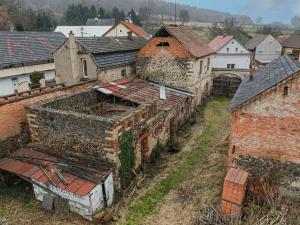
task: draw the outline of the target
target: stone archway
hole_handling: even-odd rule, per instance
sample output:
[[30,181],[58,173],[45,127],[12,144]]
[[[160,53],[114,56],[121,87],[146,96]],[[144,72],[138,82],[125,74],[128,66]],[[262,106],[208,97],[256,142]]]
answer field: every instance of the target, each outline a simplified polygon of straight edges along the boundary
[[242,80],[240,77],[233,74],[223,74],[218,76],[213,79],[213,95],[220,96],[222,96],[233,97],[242,81]]

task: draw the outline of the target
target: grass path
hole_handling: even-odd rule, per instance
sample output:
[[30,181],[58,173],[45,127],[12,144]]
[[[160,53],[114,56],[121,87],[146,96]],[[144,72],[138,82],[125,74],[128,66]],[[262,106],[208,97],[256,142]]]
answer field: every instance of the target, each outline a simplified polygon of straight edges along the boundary
[[196,147],[193,148],[192,152],[187,155],[184,160],[183,164],[170,174],[163,180],[154,186],[154,188],[146,193],[140,200],[135,203],[129,208],[127,213],[125,217],[126,222],[122,225],[137,225],[141,224],[144,219],[158,211],[157,205],[162,201],[167,194],[190,176],[191,176],[194,170],[199,164],[204,163],[207,158],[211,148],[212,148],[215,135],[216,135],[219,129],[222,129],[223,124],[228,118],[228,112],[226,112],[226,108],[229,102],[226,98],[214,98],[207,106],[204,110],[205,127],[203,132],[197,143]]

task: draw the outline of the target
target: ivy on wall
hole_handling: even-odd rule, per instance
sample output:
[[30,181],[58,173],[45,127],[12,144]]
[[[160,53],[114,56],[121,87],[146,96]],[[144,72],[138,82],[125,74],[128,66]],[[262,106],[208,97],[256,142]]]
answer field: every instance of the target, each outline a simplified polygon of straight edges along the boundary
[[126,189],[130,184],[134,176],[132,172],[133,167],[134,169],[135,161],[135,154],[134,147],[133,134],[131,130],[130,131],[126,131],[121,135],[119,139],[120,151],[120,160],[121,164],[119,172],[120,180],[122,189]]

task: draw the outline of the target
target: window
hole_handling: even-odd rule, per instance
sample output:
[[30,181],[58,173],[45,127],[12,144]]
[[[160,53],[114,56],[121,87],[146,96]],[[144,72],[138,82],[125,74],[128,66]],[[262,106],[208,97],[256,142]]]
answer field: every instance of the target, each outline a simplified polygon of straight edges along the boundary
[[236,147],[237,146],[233,145],[232,152],[232,154],[235,154],[235,151]]
[[19,89],[18,88],[18,78],[13,78],[11,79],[13,88],[15,90]]
[[227,52],[231,51],[229,50],[231,49],[227,48]]
[[126,77],[127,76],[127,72],[125,68],[124,70],[121,71],[121,75],[122,77]]
[[161,42],[155,46],[159,47],[166,47],[170,46],[169,42]]
[[286,96],[287,96],[289,91],[289,87],[284,87],[284,90],[283,95]]
[[227,69],[234,69],[235,68],[235,64],[227,64]]
[[236,48],[236,52],[238,52],[238,48]]
[[210,68],[210,58],[208,58],[207,61],[207,70],[211,69]]
[[235,64],[231,64],[231,69],[234,69],[235,68]]
[[231,65],[232,64],[227,64],[227,69],[230,69]]
[[203,61],[201,59],[200,64],[200,69],[199,74],[202,74],[203,70]]
[[88,76],[87,65],[87,61],[84,59],[82,59],[82,65],[83,69],[82,67],[83,71],[83,77],[87,78]]

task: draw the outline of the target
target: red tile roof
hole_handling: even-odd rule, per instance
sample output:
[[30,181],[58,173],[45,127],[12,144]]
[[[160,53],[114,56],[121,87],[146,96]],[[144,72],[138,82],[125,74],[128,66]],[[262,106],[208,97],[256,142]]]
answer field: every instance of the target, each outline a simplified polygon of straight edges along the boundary
[[[44,172],[45,171],[50,178],[54,181],[56,187],[60,189],[74,194],[78,196],[86,196],[96,187],[97,183],[93,182],[83,179],[78,176],[63,171],[62,169],[61,174],[68,180],[68,184],[66,186],[53,170],[59,167],[57,166],[62,163],[66,163],[66,161],[60,159],[38,151],[30,149],[20,149],[12,154],[11,156],[0,160],[0,169],[6,171],[10,172],[42,184],[55,186],[49,179]],[[99,171],[99,173],[94,172],[93,176],[96,176],[100,178],[108,174],[110,171],[107,167],[107,170],[103,171]]]
[[125,21],[121,21],[120,23],[127,27],[130,30],[138,36],[144,36],[142,37],[148,36],[148,33],[141,28],[141,27],[136,25],[132,23],[129,23]]
[[102,84],[96,89],[103,93],[110,94],[115,96],[132,102],[138,104],[150,103],[157,102],[158,106],[165,110],[171,109],[181,102],[185,101],[186,97],[192,95],[188,92],[182,91],[166,87],[166,93],[167,99],[165,100],[160,99],[160,95],[159,86],[155,85],[143,80],[138,79],[131,77],[121,79],[108,83]]
[[235,38],[231,35],[220,35],[215,38],[209,43],[209,47],[213,49],[216,53],[218,51],[230,41]]
[[197,57],[201,57],[209,55],[214,53],[214,50],[210,48],[206,42],[188,26],[178,25],[167,25],[169,26],[164,26],[156,33],[158,34],[161,30],[165,29],[168,33],[179,41],[193,56]]

